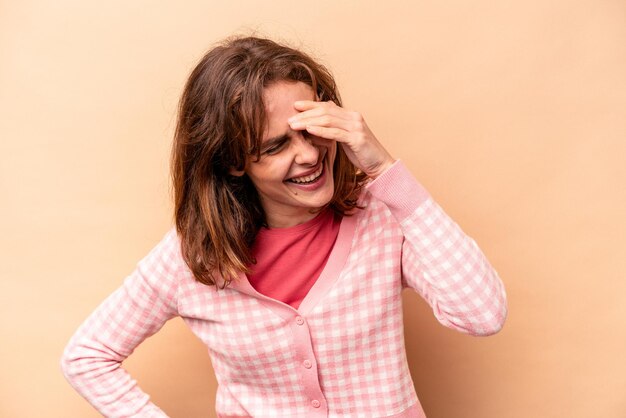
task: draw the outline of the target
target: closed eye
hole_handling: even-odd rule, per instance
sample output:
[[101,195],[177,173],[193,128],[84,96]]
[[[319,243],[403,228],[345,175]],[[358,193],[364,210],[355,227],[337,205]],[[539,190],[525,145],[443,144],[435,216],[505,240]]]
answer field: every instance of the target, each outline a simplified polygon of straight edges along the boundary
[[289,140],[289,138],[286,134],[282,136],[268,141],[267,147],[263,150],[262,154],[272,155],[277,153],[281,151]]
[[264,153],[265,154],[272,155],[277,153],[283,148],[283,144],[279,144],[281,145],[277,145],[265,150]]
[[270,155],[277,154],[285,147],[285,142],[281,142],[280,144],[272,145],[271,147],[267,148],[263,151],[263,155],[264,154]]

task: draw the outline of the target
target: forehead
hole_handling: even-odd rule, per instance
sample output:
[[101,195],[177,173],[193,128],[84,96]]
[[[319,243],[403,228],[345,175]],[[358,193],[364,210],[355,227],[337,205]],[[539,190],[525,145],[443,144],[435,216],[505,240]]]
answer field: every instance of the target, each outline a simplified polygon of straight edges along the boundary
[[314,100],[314,93],[312,89],[309,85],[302,82],[280,81],[271,84],[264,89],[263,96],[266,111],[268,114],[273,113],[277,113],[283,110],[289,110],[293,109],[293,102],[299,100]]
[[304,82],[279,81],[271,84],[264,89],[263,97],[266,116],[266,131],[263,139],[286,133],[289,128],[287,119],[298,112],[294,107],[294,102],[300,100],[314,100],[315,96],[312,88]]

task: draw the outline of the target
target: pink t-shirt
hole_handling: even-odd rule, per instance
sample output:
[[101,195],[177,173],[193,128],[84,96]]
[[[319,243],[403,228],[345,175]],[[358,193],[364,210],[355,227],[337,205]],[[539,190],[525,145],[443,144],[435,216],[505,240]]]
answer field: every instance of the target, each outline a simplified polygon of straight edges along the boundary
[[336,240],[341,222],[341,216],[337,215],[331,210],[325,210],[309,221],[292,227],[271,229],[263,228],[259,231],[251,250],[253,256],[257,263],[251,267],[253,272],[248,275],[249,282],[257,292],[290,305],[296,310],[302,301],[316,281],[325,267]]

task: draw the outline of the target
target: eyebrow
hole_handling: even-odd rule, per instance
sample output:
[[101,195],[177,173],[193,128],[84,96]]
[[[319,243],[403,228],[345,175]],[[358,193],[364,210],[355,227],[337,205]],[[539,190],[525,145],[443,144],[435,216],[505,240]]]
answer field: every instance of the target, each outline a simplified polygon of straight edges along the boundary
[[285,133],[269,139],[262,143],[262,150],[266,150],[271,148],[276,145],[280,144],[289,140],[291,138],[290,137],[289,133]]

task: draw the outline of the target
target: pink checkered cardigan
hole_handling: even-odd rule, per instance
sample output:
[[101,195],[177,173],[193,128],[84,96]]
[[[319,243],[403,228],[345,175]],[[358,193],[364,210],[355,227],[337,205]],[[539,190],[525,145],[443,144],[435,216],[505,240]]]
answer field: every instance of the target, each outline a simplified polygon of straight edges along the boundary
[[121,366],[122,361],[145,339],[159,330],[167,320],[179,315],[206,345],[219,383],[216,400],[217,415],[224,418],[241,417],[424,417],[409,371],[404,345],[401,291],[408,287],[418,292],[429,304],[439,322],[450,328],[473,335],[490,335],[500,330],[507,314],[506,295],[502,282],[474,241],[453,222],[399,161],[369,185],[360,200],[367,207],[343,219],[336,243],[324,270],[297,310],[288,305],[260,294],[253,289],[244,274],[223,291],[196,282],[181,256],[179,238],[173,228],[141,262],[119,289],[109,296],[84,323],[69,342],[62,359],[62,368],[71,385],[106,417],[166,417],[165,413],[155,405]]

